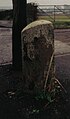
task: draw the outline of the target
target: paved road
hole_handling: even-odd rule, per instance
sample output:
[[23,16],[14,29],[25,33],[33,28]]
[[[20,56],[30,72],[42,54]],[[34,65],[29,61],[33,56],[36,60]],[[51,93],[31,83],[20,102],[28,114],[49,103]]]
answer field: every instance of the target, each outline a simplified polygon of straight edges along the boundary
[[70,29],[65,29],[63,30],[55,30],[55,58],[56,72],[56,76],[64,86],[66,89],[69,95],[70,98]]

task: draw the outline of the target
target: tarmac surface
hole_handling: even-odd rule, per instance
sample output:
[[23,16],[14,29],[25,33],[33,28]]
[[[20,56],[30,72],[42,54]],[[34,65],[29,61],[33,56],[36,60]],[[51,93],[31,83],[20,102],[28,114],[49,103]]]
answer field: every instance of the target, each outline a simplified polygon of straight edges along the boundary
[[54,31],[55,40],[54,38],[55,42],[55,59],[56,71],[56,75],[62,82],[66,81],[65,82],[69,81],[70,83],[69,79],[70,81],[70,29],[58,29]]

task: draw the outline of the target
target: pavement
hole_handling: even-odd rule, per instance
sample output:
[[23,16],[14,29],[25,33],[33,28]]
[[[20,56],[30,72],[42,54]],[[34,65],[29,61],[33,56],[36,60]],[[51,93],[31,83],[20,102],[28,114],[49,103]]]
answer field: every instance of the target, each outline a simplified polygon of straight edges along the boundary
[[67,43],[62,42],[57,40],[55,40],[55,55],[58,56],[56,55],[61,56],[63,56],[70,55],[70,45]]
[[0,28],[0,64],[4,64],[12,62],[12,29],[10,28]]
[[58,30],[60,29],[56,30],[58,29],[54,30],[54,40],[55,52],[55,56],[59,55],[57,56],[63,56],[70,55],[70,29],[62,29]]

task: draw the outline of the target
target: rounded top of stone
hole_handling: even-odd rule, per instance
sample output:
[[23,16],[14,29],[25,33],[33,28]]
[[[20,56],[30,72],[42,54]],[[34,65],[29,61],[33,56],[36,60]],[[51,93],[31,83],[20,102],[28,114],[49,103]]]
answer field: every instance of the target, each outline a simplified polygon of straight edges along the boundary
[[44,20],[39,20],[35,21],[26,26],[22,31],[23,32],[33,27],[40,25],[47,24],[48,25],[49,24],[53,25],[52,24],[50,21]]

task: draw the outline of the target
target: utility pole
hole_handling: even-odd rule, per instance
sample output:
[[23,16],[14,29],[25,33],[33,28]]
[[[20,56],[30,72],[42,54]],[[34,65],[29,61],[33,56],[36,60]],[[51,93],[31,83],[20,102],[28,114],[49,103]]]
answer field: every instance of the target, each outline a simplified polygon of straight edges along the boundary
[[13,21],[12,36],[12,61],[14,70],[16,70],[21,71],[22,67],[22,58],[21,43],[21,32],[23,28],[27,25],[26,14],[26,0],[12,0],[13,4]]
[[54,5],[54,27],[55,25],[55,9],[56,5]]

